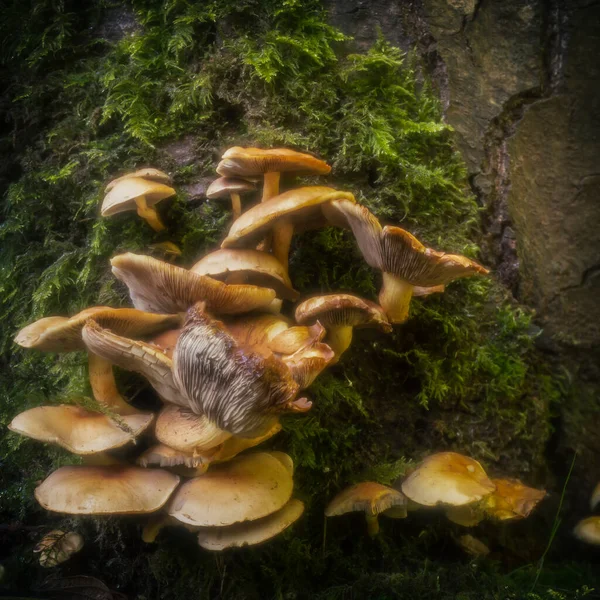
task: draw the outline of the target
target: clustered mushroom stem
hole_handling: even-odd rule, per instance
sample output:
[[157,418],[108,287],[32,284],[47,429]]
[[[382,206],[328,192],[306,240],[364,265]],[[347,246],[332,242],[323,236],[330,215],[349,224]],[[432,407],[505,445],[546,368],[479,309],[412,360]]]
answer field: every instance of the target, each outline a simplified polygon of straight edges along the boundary
[[264,179],[263,192],[261,202],[264,202],[275,196],[279,195],[280,172],[268,172],[264,174]]
[[148,206],[146,200],[145,196],[141,196],[136,199],[137,212],[140,217],[147,221],[154,231],[159,232],[165,230],[165,225],[161,221],[155,208]]
[[383,283],[379,295],[379,303],[391,323],[397,324],[405,322],[408,318],[409,309],[410,303],[413,293],[414,286],[399,277],[387,272],[383,272]]
[[368,535],[371,537],[375,537],[379,532],[379,528],[378,515],[372,515],[366,514],[365,517],[366,518]]
[[234,222],[242,214],[240,194],[235,192],[231,192],[230,197],[231,195],[232,207],[232,215]]
[[327,326],[327,335],[325,339],[325,343],[330,346],[334,353],[334,358],[330,361],[329,365],[337,364],[341,356],[349,347],[351,343],[353,335],[353,328],[350,326]]
[[137,410],[125,401],[119,393],[116,384],[112,368],[112,364],[105,359],[89,352],[88,357],[89,378],[94,397],[99,403],[118,414],[123,415],[137,414]]
[[273,242],[272,253],[279,261],[288,272],[288,267],[289,251],[294,230],[294,225],[291,223],[285,223],[277,226],[273,231]]

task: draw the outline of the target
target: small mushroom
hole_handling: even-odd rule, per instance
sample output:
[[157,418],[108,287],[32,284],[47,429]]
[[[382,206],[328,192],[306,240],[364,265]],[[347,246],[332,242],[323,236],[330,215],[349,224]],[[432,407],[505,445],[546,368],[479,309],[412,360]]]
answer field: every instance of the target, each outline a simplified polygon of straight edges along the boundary
[[231,198],[233,219],[237,219],[242,214],[240,194],[256,191],[256,186],[251,182],[244,179],[232,177],[221,177],[211,183],[206,192],[206,195],[209,200],[227,198]]
[[240,216],[232,225],[228,234],[221,247],[226,248],[245,247],[254,246],[269,233],[273,232],[273,254],[287,270],[289,249],[295,226],[312,219],[317,215],[321,215],[321,205],[330,201],[340,199],[345,199],[349,202],[354,202],[354,196],[348,192],[342,192],[329,187],[319,186],[310,186],[290,190],[253,207]]
[[591,516],[578,522],[574,529],[574,534],[579,540],[592,545],[600,545],[600,516]]
[[233,547],[244,547],[258,544],[273,538],[281,533],[299,519],[304,511],[304,505],[300,500],[292,499],[281,509],[261,519],[223,527],[201,528],[198,533],[197,539],[200,546],[210,551],[220,551]]
[[293,288],[286,269],[273,255],[253,249],[221,249],[206,255],[192,267],[191,271],[200,275],[206,275],[229,284],[250,284],[275,290],[277,298],[295,301],[300,294]]
[[66,561],[74,554],[81,550],[84,544],[84,538],[79,534],[75,532],[67,532],[60,530],[54,530],[44,536],[42,540],[34,547],[34,553],[40,553],[39,561],[41,566],[46,567],[53,567]]
[[165,226],[161,221],[155,208],[156,204],[162,200],[176,194],[174,189],[163,183],[139,177],[126,177],[115,181],[102,202],[101,213],[103,217],[129,211],[136,210],[139,216],[147,222],[157,232],[164,230]]
[[260,452],[239,456],[222,464],[212,467],[203,475],[184,483],[173,497],[168,507],[168,514],[189,525],[205,527],[222,527],[263,518],[281,509],[290,500],[293,487],[292,475],[280,460],[268,453]]
[[375,482],[363,482],[345,489],[332,499],[324,512],[327,517],[336,516],[352,512],[364,511],[369,535],[373,537],[377,535],[379,531],[378,515],[394,507],[406,508],[406,498],[402,493],[394,489]]
[[373,327],[389,333],[392,329],[381,307],[374,303],[349,294],[331,294],[310,298],[297,306],[295,316],[297,323],[314,323],[318,320],[325,327],[327,334],[324,341],[335,352],[335,357],[331,364],[335,364],[350,345],[353,334],[353,328],[360,328]]
[[143,168],[133,172],[128,173],[113,180],[108,183],[105,189],[106,194],[114,188],[116,184],[121,182],[126,179],[133,178],[140,178],[168,185],[172,185],[172,178],[164,172],[154,168]]
[[207,276],[202,276],[177,266],[146,256],[127,253],[114,257],[111,261],[113,274],[127,285],[134,307],[153,313],[158,312],[184,312],[196,302],[204,301],[208,309],[217,314],[237,314],[259,309],[268,306],[276,295],[274,290],[250,285],[228,285]]
[[476,502],[494,491],[496,486],[487,476],[480,463],[469,457],[453,452],[443,452],[431,455],[424,459],[404,481],[401,486],[402,492],[411,500],[421,505],[427,506],[446,505],[459,506]]
[[144,514],[156,511],[164,505],[179,483],[179,477],[164,470],[114,466],[65,466],[55,471],[35,489],[35,498],[43,508],[50,511],[69,514],[103,515],[118,514]]
[[9,430],[43,442],[54,443],[76,454],[82,455],[102,452],[120,447],[132,441],[150,425],[152,418],[142,413],[122,416],[119,423],[104,414],[89,411],[77,406],[69,405],[43,406],[25,411],[16,416],[9,425]]
[[224,153],[217,169],[218,174],[227,177],[252,177],[264,174],[264,182],[262,200],[264,202],[279,194],[280,173],[285,172],[291,172],[320,175],[330,174],[331,167],[321,160],[311,155],[298,152],[293,150],[277,148],[273,149],[245,148],[236,146],[229,149]]

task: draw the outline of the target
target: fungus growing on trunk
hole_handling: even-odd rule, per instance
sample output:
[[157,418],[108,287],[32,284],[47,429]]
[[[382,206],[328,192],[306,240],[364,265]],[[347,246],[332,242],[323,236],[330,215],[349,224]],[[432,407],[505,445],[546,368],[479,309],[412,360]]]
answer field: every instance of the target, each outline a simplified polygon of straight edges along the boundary
[[256,191],[256,186],[251,182],[244,179],[231,177],[221,177],[211,183],[206,192],[206,195],[209,200],[213,200],[231,198],[233,220],[236,220],[242,213],[240,194]]

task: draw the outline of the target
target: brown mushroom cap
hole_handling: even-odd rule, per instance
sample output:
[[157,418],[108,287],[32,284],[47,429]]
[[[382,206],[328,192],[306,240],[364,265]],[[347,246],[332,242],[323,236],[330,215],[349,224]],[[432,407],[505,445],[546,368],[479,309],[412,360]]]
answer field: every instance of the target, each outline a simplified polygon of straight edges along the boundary
[[223,154],[222,159],[217,168],[217,174],[228,177],[250,177],[270,172],[299,172],[325,175],[331,172],[331,167],[321,160],[311,155],[302,153],[292,150],[279,148],[266,150],[257,148],[232,147]]
[[268,453],[261,452],[236,457],[230,461],[210,468],[205,474],[182,485],[169,504],[168,513],[184,523],[205,527],[220,527],[262,518],[279,510],[290,500],[293,487],[292,477],[282,462]]
[[255,545],[271,539],[282,532],[299,519],[304,511],[304,505],[300,500],[292,499],[281,509],[261,519],[225,527],[203,528],[198,532],[198,542],[200,546],[208,550],[221,551],[231,547],[241,547]]
[[228,276],[235,276],[235,283],[247,283],[275,290],[277,297],[289,300],[297,300],[299,293],[293,287],[290,279],[284,266],[271,254],[252,249],[221,249],[206,255],[192,267],[191,271],[200,275],[206,275],[225,282]]
[[126,179],[133,178],[140,178],[164,184],[169,185],[172,183],[171,177],[167,174],[157,169],[151,168],[143,168],[134,172],[126,174],[113,180],[106,186],[105,191],[107,193],[114,188],[116,184]]
[[431,455],[424,459],[417,467],[404,481],[401,487],[402,491],[410,500],[425,506],[433,506],[441,504],[458,506],[478,501],[495,490],[495,485],[487,476],[481,465],[474,459],[452,452],[444,452]]
[[145,469],[137,467],[65,466],[55,471],[35,489],[35,498],[44,509],[56,512],[70,514],[106,515],[111,514],[142,514],[154,512],[164,505],[179,483],[179,477],[161,469]]
[[176,193],[174,189],[162,183],[138,177],[127,177],[115,183],[105,197],[102,204],[101,211],[101,215],[104,217],[133,210],[137,211],[137,207],[136,200],[144,196],[147,206],[153,206],[162,200],[172,196]]
[[484,498],[483,503],[487,514],[499,520],[508,520],[524,518],[528,517],[531,512],[546,495],[545,490],[538,490],[527,486],[515,479],[492,479],[491,481],[496,487],[495,491]]
[[289,329],[291,321],[279,314],[250,314],[228,319],[224,322],[227,332],[235,339],[238,344],[248,347],[263,346],[270,348],[271,341],[276,338],[279,334]]
[[594,545],[600,545],[600,516],[592,516],[579,521],[574,529],[574,535],[581,541]]
[[44,442],[54,443],[76,454],[91,454],[120,447],[131,441],[148,427],[154,418],[151,414],[141,413],[119,417],[123,427],[112,419],[100,413],[95,413],[74,405],[60,405],[58,406],[44,406],[31,409],[17,415],[9,425],[9,429],[22,435]]
[[251,182],[244,179],[231,177],[220,177],[211,183],[206,192],[207,199],[229,199],[232,192],[233,193],[242,194],[248,192],[256,191],[256,186]]
[[112,270],[115,276],[126,284],[135,307],[152,312],[184,312],[197,301],[206,301],[207,309],[219,314],[234,314],[247,312],[268,306],[275,297],[275,290],[249,285],[228,285],[207,276],[202,276],[171,264],[146,256],[127,253],[115,257],[111,260]]
[[406,498],[402,493],[394,489],[375,482],[363,482],[345,489],[333,498],[328,505],[325,511],[326,517],[336,516],[352,512],[362,511],[371,516],[377,515],[395,506],[406,506]]

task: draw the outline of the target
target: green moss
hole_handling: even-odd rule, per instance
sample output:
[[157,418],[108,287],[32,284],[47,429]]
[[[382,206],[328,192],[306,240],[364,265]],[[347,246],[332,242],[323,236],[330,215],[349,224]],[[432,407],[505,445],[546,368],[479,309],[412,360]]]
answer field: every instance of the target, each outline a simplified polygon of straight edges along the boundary
[[[286,145],[312,150],[334,165],[329,183],[351,191],[385,222],[400,223],[433,247],[477,257],[478,209],[466,185],[464,169],[431,87],[415,74],[418,63],[381,39],[365,54],[349,54],[346,37],[327,23],[320,3],[310,0],[219,2],[136,0],[131,3],[34,0],[9,3],[0,28],[8,117],[15,132],[2,136],[0,146],[11,151],[4,169],[8,183],[0,228],[1,401],[0,422],[5,427],[15,414],[32,406],[89,396],[83,355],[39,355],[13,345],[15,331],[35,319],[52,314],[72,314],[91,304],[128,305],[123,288],[110,275],[108,259],[119,251],[150,252],[149,245],[168,238],[181,246],[186,266],[221,240],[231,217],[221,205],[189,203],[183,193],[159,207],[169,230],[162,238],[131,214],[99,220],[98,208],[106,181],[129,168],[148,164],[174,172],[176,187],[212,175],[219,155],[229,145]],[[297,494],[308,503],[306,516],[284,538],[262,548],[215,557],[199,551],[190,535],[167,530],[156,547],[140,544],[138,522],[79,520],[92,549],[82,559],[81,569],[141,597],[315,598],[562,598],[558,592],[525,593],[533,577],[531,568],[510,579],[500,574],[511,562],[478,564],[456,556],[453,538],[457,531],[437,517],[385,523],[383,536],[374,542],[362,536],[362,520],[332,521],[325,536],[322,507],[344,485],[367,477],[390,483],[414,460],[435,449],[453,448],[483,460],[490,471],[522,477],[532,484],[543,475],[552,411],[563,391],[534,349],[530,315],[510,302],[495,282],[479,279],[453,283],[444,295],[413,301],[410,321],[388,337],[357,331],[353,345],[339,365],[322,375],[308,391],[315,407],[307,417],[289,418],[271,445],[292,453],[297,466]],[[299,236],[294,240],[290,274],[297,288],[306,293],[341,289],[375,299],[380,277],[365,265],[348,233],[328,229]],[[74,458],[7,433],[1,440],[0,513],[6,518],[41,522],[48,517],[33,503],[32,488],[52,467]],[[116,43],[94,37],[105,17],[113,9],[134,11],[138,27]],[[199,150],[194,161],[180,166],[164,149],[182,135],[190,136]],[[129,398],[144,390],[141,380],[119,373],[122,390]],[[518,564],[534,561],[536,551],[518,558]],[[12,582],[23,577],[15,565]],[[530,539],[516,530],[516,541]]]

